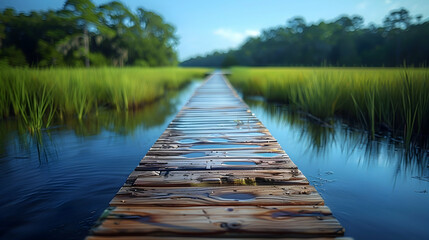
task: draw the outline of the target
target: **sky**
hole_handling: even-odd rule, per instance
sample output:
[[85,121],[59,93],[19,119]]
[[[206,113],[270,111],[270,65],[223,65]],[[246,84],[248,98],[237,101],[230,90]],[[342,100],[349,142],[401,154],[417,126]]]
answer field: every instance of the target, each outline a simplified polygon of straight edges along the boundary
[[[288,19],[298,16],[304,17],[307,23],[316,23],[321,20],[330,21],[343,14],[352,15],[361,15],[365,20],[365,24],[374,23],[378,25],[382,24],[384,18],[390,11],[403,7],[409,10],[412,16],[421,14],[425,20],[429,18],[429,0],[302,0],[218,0],[212,1],[196,0],[122,0],[132,10],[141,7],[155,12],[163,17],[165,21],[175,26],[179,41],[177,48],[178,54],[181,61],[197,55],[203,55],[218,50],[224,51],[230,49],[239,47],[247,38],[257,36],[266,29],[286,24]],[[18,11],[26,12],[34,10],[61,9],[65,0],[0,0],[0,9],[11,7]],[[111,0],[92,0],[97,5],[109,2]]]

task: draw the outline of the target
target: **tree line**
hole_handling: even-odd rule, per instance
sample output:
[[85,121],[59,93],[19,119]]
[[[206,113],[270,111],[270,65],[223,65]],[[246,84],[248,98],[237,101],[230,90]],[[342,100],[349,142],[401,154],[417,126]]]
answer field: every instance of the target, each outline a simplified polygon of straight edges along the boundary
[[265,30],[260,36],[248,39],[237,49],[224,52],[216,52],[203,56],[195,57],[181,63],[182,66],[228,67],[237,65],[246,66],[345,66],[392,67],[405,65],[419,67],[429,65],[429,45],[427,41],[429,37],[429,21],[422,21],[422,15],[411,16],[408,10],[403,8],[393,11],[385,17],[382,26],[371,25],[364,27],[364,19],[360,16],[341,16],[330,22],[320,21],[319,23],[309,24],[301,17],[296,17],[289,20],[286,25]]
[[177,56],[175,48],[178,42],[174,27],[164,21],[162,17],[153,12],[140,8],[133,12],[119,1],[114,1],[97,6],[90,0],[67,0],[62,9],[56,11],[52,10],[44,11],[33,11],[29,13],[19,13],[10,8],[4,9],[0,14],[0,65],[41,67],[62,66],[71,66],[75,67],[86,66],[123,66],[127,65],[148,66],[168,66],[177,64]]

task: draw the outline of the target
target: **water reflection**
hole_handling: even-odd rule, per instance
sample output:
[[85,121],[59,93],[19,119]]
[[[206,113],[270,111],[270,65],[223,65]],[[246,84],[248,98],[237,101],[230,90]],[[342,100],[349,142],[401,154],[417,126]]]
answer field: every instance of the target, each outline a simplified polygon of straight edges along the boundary
[[164,98],[153,104],[149,104],[140,110],[119,113],[108,110],[100,110],[98,115],[91,115],[82,120],[70,119],[56,122],[53,127],[30,135],[27,129],[17,120],[0,120],[0,196],[0,209],[2,213],[0,220],[3,224],[0,228],[0,239],[83,239],[88,233],[89,229],[107,206],[109,202],[141,159],[165,129],[174,116],[189,98],[200,82],[194,82],[179,92],[171,92]]
[[8,144],[12,142],[14,146],[18,151],[19,155],[14,156],[15,159],[26,159],[30,158],[32,150],[35,150],[39,164],[46,163],[50,160],[49,159],[58,157],[55,143],[53,140],[49,130],[44,129],[35,131],[30,133],[27,129],[25,124],[20,119],[13,121],[9,120],[5,121],[0,124],[0,157],[7,157],[7,147],[11,144]]
[[[43,129],[30,134],[25,125],[20,119],[12,120],[7,120],[0,122],[0,156],[6,156],[8,146],[12,143],[16,149],[20,152],[20,156],[15,156],[15,158],[29,158],[33,149],[37,154],[37,158],[40,164],[43,162],[48,162],[50,158],[58,158],[56,145],[52,135],[53,134],[70,130],[77,136],[84,137],[100,135],[102,131],[109,131],[124,136],[131,135],[136,132],[136,128],[148,129],[162,125],[167,118],[178,111],[178,96],[180,92],[174,91],[169,91],[165,97],[154,103],[148,104],[143,108],[136,111],[118,112],[111,110],[102,110],[83,119],[72,118],[59,120],[52,125],[55,126],[48,129]],[[199,83],[193,83],[194,86]]]
[[338,120],[332,123],[323,122],[312,118],[301,112],[291,111],[284,105],[269,103],[257,98],[245,98],[246,102],[252,110],[257,109],[263,109],[264,114],[269,114],[270,120],[275,122],[279,125],[287,126],[299,135],[299,142],[303,144],[305,149],[318,156],[323,157],[327,150],[331,149],[333,145],[338,145],[342,153],[349,156],[358,151],[364,150],[364,154],[360,159],[364,165],[370,166],[372,161],[379,161],[380,156],[387,156],[382,158],[387,160],[388,164],[395,165],[397,174],[401,173],[416,174],[420,175],[424,174],[428,167],[429,150],[426,142],[415,142],[408,147],[404,147],[404,143],[397,139],[391,138],[387,135],[377,134],[375,139],[367,132],[352,127]]
[[429,230],[426,225],[429,221],[429,181],[428,148],[424,148],[425,143],[417,142],[408,148],[404,148],[403,143],[399,140],[380,134],[374,139],[367,133],[343,123],[339,120],[328,123],[321,122],[299,113],[288,111],[287,107],[268,103],[256,99],[244,99],[255,114],[269,130],[307,178],[323,197],[327,206],[331,208],[334,214],[346,229],[346,235],[357,239],[426,239],[429,234]]
[[80,121],[77,118],[65,120],[59,124],[74,131],[77,136],[91,136],[100,134],[102,130],[107,130],[122,135],[126,135],[133,134],[137,128],[141,127],[147,129],[161,125],[166,119],[178,110],[178,103],[176,98],[180,92],[174,91],[169,91],[167,96],[154,103],[146,104],[143,108],[136,111],[117,112],[112,110],[101,111],[96,115],[91,115],[85,119]]

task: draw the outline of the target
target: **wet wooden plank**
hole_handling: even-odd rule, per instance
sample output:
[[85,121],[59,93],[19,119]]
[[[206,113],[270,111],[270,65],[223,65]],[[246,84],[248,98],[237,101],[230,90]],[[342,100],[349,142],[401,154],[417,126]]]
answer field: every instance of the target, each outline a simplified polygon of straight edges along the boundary
[[307,185],[308,181],[302,173],[297,169],[280,169],[282,170],[273,169],[271,170],[251,170],[243,171],[227,170],[185,171],[160,171],[158,175],[146,176],[139,176],[134,183],[135,186],[198,186],[210,184],[221,185],[251,185],[256,184],[260,185],[267,184],[292,185],[301,184]]
[[262,159],[271,159],[283,157],[288,157],[283,150],[279,148],[272,148],[257,150],[251,150],[244,148],[239,150],[235,149],[195,149],[177,150],[173,149],[159,150],[154,149],[153,151],[149,151],[146,156],[150,156],[154,157],[156,156],[163,157],[167,157],[171,156],[174,157],[193,158],[197,158],[204,159],[202,158],[227,157],[241,157],[254,158],[259,157]]
[[243,134],[258,133],[263,134],[266,129],[264,128],[252,128],[254,129],[246,128],[236,128],[234,129],[222,129],[216,130],[212,129],[198,130],[180,130],[168,129],[170,135],[171,134],[178,134],[182,135],[195,134],[221,134],[225,135],[234,134]]
[[168,206],[172,207],[183,206],[251,206],[276,205],[280,206],[293,205],[323,205],[324,201],[312,186],[247,186],[193,187],[192,188],[186,187],[138,187],[134,185],[131,187],[122,187],[110,204],[112,206],[134,205],[135,206]]
[[120,215],[121,214],[146,216],[149,215],[157,215],[178,216],[182,215],[193,216],[223,216],[227,218],[237,216],[242,216],[244,217],[253,215],[258,216],[261,218],[276,220],[277,219],[293,217],[318,217],[331,216],[332,214],[331,210],[326,206],[273,206],[267,205],[269,206],[177,206],[173,208],[171,207],[152,207],[120,206],[109,208],[110,214]]
[[273,234],[282,234],[292,236],[312,236],[316,235],[321,236],[335,236],[344,232],[344,230],[337,220],[333,217],[329,209],[325,207],[318,208],[314,208],[310,206],[297,208],[274,207],[270,208],[254,207],[253,208],[246,206],[242,210],[240,206],[224,208],[220,207],[202,208],[193,209],[189,208],[168,209],[162,208],[120,208],[112,209],[99,226],[94,231],[95,234],[102,235],[131,235],[178,236],[208,236],[212,237],[216,235],[229,236],[251,237],[260,236],[270,236]]
[[188,160],[178,159],[167,160],[163,159],[143,159],[140,163],[136,170],[143,171],[175,171],[182,170],[180,171],[210,170],[246,170],[269,169],[292,169],[296,168],[295,164],[289,159],[277,159],[273,160],[259,159],[233,159],[211,159],[209,160],[193,159]]
[[229,239],[263,238],[292,239],[296,237],[310,239],[333,239],[344,234],[344,229],[325,205],[322,198],[299,170],[275,139],[241,99],[222,75],[213,75],[197,90],[145,156],[110,203],[110,207],[100,219],[88,239],[212,239],[217,238]]
[[188,126],[170,126],[169,129],[177,131],[184,131],[188,132],[193,131],[204,131],[208,130],[213,131],[218,131],[222,130],[222,131],[226,130],[230,131],[241,130],[264,130],[265,128],[266,127],[256,124],[236,124],[234,125],[230,124],[232,125],[214,126],[209,127],[203,126],[192,126],[194,127]]
[[161,137],[161,139],[170,138],[168,137],[175,138],[190,138],[194,137],[205,138],[215,138],[219,137],[230,138],[239,138],[243,140],[251,139],[264,138],[270,138],[271,136],[268,132],[264,130],[260,130],[254,131],[255,130],[241,131],[242,130],[236,131],[224,131],[226,132],[218,131],[210,131],[194,132],[188,131],[190,132],[180,131],[174,131],[170,129],[167,129]]
[[279,150],[282,148],[276,143],[268,143],[264,142],[260,143],[245,142],[240,144],[232,142],[227,143],[201,143],[187,144],[165,143],[161,144],[155,143],[151,148],[152,151],[158,150],[159,151],[166,150],[166,149],[178,151],[197,150],[203,150],[210,151],[214,150],[219,151],[240,151],[244,150],[248,151],[255,150],[255,152],[261,152],[265,150],[269,153],[272,149]]
[[241,138],[240,136],[197,136],[161,136],[155,144],[204,144],[219,143],[228,144],[226,143],[244,144],[248,143],[249,144],[255,143],[259,144],[268,143],[276,143],[278,144],[276,140],[271,137],[265,136],[245,137]]
[[232,138],[234,137],[195,137],[191,138],[183,136],[181,137],[173,137],[169,140],[165,138],[160,138],[152,147],[164,147],[161,145],[167,145],[171,144],[182,147],[191,147],[194,145],[210,144],[221,145],[230,144],[243,145],[255,145],[264,146],[268,144],[277,145],[278,143],[274,139],[267,137],[261,137],[249,138],[239,139],[238,137]]
[[232,122],[236,123],[239,122],[259,122],[259,121],[256,117],[246,118],[234,116],[230,117],[222,116],[218,116],[216,117],[186,117],[188,118],[183,117],[173,120],[172,124],[173,123],[190,123],[188,124],[197,123],[207,123]]

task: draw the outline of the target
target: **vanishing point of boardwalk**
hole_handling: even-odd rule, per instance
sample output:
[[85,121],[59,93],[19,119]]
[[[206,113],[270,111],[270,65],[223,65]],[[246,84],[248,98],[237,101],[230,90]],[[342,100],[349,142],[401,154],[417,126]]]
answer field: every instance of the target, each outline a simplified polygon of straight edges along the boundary
[[91,240],[106,239],[173,239],[242,238],[309,238],[328,239],[343,236],[344,229],[324,204],[323,200],[269,132],[243,102],[222,74],[216,73],[207,78],[206,82],[198,89],[141,161],[114,198],[87,239]]

